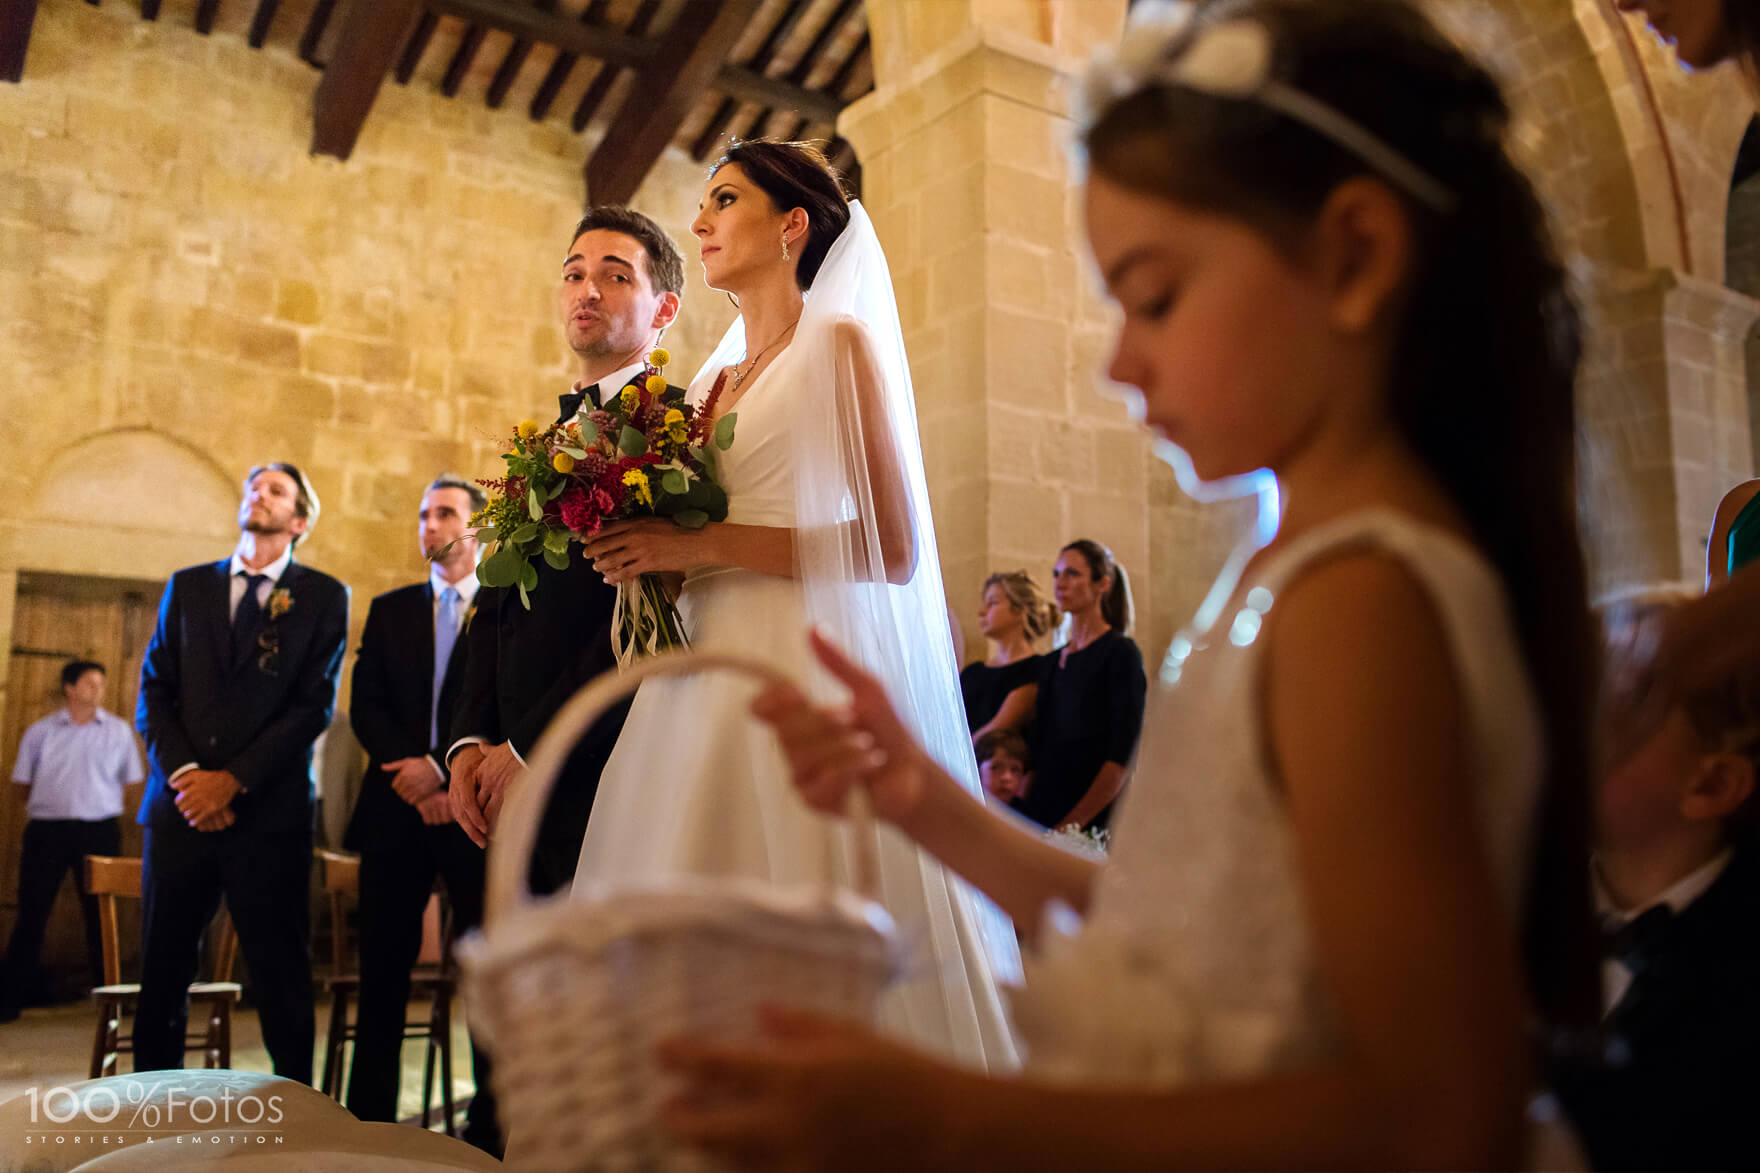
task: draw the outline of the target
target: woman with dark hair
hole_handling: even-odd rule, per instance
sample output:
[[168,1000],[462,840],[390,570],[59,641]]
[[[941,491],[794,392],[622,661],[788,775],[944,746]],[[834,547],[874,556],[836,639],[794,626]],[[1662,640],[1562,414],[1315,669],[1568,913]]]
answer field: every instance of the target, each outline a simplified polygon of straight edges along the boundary
[[1130,636],[1134,617],[1126,573],[1106,547],[1090,539],[1079,539],[1062,548],[1054,570],[1054,590],[1058,607],[1069,617],[1068,642],[1041,661],[1031,735],[1036,782],[1026,798],[1016,805],[1023,814],[1046,827],[1106,827],[1114,801],[1124,788],[1127,768],[1142,728],[1147,684],[1141,652]]
[[1524,1109],[1535,1086],[1535,1029],[1595,1022],[1599,951],[1589,906],[1586,855],[1590,688],[1595,658],[1572,491],[1577,320],[1538,198],[1504,146],[1510,111],[1493,77],[1403,0],[1213,0],[1174,8],[1138,5],[1119,51],[1090,73],[1082,111],[1085,225],[1095,265],[1119,311],[1109,377],[1133,390],[1138,418],[1209,483],[1270,469],[1285,507],[1274,535],[1170,646],[1104,863],[1067,853],[952,786],[899,722],[881,685],[822,640],[814,647],[852,694],[835,708],[778,687],[758,704],[783,739],[801,796],[833,812],[860,785],[878,813],[979,884],[1039,935],[1041,949],[1011,1005],[1029,1057],[1020,1079],[974,1076],[819,1015],[774,1011],[764,1038],[736,1044],[690,1039],[665,1052],[685,1082],[666,1119],[681,1134],[745,1168],[872,1171],[1515,1168],[1529,1155]]
[[960,682],[967,720],[974,742],[988,732],[1024,728],[1031,720],[1042,662],[1039,650],[1052,634],[1058,619],[1058,609],[1027,571],[995,572],[985,581],[979,613],[979,630],[995,647],[990,658],[969,664],[961,671]]
[[[982,794],[961,705],[905,353],[884,256],[861,205],[849,202],[821,152],[807,144],[757,141],[734,144],[711,171],[694,226],[706,283],[737,298],[741,314],[690,389],[718,419],[736,419],[733,445],[718,457],[730,507],[726,520],[691,532],[661,520],[609,526],[584,547],[609,582],[650,572],[683,572],[678,608],[693,646],[765,660],[799,682],[824,687],[804,637],[809,624],[833,635],[902,698],[907,721],[976,799]],[[640,689],[600,782],[577,873],[577,891],[687,873],[753,877],[787,884],[849,884],[854,875],[850,840],[839,826],[812,813],[793,795],[775,737],[749,714],[755,687],[727,674],[649,680]],[[1012,928],[996,907],[895,831],[878,832],[879,888],[895,921],[930,952],[882,1005],[882,1020],[897,1035],[971,1065],[1007,1071],[1016,1061],[996,983],[1019,972]]]

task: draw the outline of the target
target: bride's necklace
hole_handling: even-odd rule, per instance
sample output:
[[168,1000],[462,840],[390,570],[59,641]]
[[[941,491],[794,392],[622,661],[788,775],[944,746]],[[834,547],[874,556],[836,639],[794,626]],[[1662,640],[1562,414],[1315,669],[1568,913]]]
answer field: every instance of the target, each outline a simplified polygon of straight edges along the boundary
[[732,392],[737,394],[744,381],[751,373],[762,358],[788,335],[798,323],[800,314],[768,344],[757,352],[748,362],[743,372],[737,363],[732,369]]

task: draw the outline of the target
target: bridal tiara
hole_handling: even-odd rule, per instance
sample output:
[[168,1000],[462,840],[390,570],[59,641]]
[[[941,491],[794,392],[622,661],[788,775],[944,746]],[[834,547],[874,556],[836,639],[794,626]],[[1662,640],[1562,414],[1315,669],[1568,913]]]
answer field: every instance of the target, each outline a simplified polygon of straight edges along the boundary
[[1086,105],[1092,119],[1125,98],[1152,87],[1176,87],[1211,96],[1258,103],[1299,122],[1353,154],[1434,210],[1447,215],[1459,202],[1448,187],[1361,124],[1330,105],[1272,77],[1274,34],[1262,21],[1244,17],[1204,24],[1195,19],[1199,6],[1188,2],[1153,2],[1137,4],[1118,48],[1095,59],[1083,84]]

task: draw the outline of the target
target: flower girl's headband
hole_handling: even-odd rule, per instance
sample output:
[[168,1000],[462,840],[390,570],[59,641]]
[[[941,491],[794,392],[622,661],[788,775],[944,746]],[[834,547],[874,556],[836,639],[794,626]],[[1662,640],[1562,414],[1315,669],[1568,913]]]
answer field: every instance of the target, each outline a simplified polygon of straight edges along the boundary
[[1088,72],[1084,93],[1094,117],[1125,98],[1152,87],[1176,87],[1215,97],[1256,102],[1299,122],[1348,151],[1430,207],[1446,215],[1458,202],[1450,189],[1360,123],[1327,104],[1273,77],[1273,32],[1260,21],[1242,17],[1207,23],[1194,19],[1198,7],[1188,2],[1138,3],[1117,50],[1096,60]]

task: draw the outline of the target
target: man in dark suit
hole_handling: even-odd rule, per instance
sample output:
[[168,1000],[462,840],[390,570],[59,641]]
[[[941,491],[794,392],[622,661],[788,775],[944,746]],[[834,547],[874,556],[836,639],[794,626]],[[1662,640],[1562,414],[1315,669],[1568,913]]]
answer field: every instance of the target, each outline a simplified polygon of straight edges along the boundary
[[[539,577],[527,610],[516,591],[486,587],[478,597],[478,617],[468,637],[464,681],[454,719],[450,764],[453,814],[473,841],[485,846],[509,787],[524,769],[525,758],[562,704],[592,677],[614,668],[609,625],[616,592],[573,546],[567,568],[557,571],[540,559],[535,565]],[[635,377],[678,311],[684,261],[670,237],[650,218],[618,206],[591,207],[576,228],[563,263],[557,298],[559,314],[580,375],[569,393],[561,397],[559,423],[597,406],[603,394],[615,394]],[[542,894],[571,884],[601,769],[621,728],[626,704],[609,713],[579,742],[552,796],[535,845],[531,881]]]
[[[460,478],[444,474],[427,487],[420,504],[417,540],[430,569],[427,579],[380,595],[371,602],[353,672],[350,714],[354,732],[369,755],[368,770],[345,837],[345,846],[360,853],[360,1007],[346,1105],[361,1120],[396,1121],[401,1053],[411,970],[420,950],[424,908],[437,875],[444,879],[458,933],[481,925],[485,857],[453,821],[443,760],[464,656],[459,643],[477,597],[477,541],[468,529],[471,516],[486,503],[482,489]],[[474,1052],[477,1093],[472,1101],[464,1138],[491,1152],[499,1151],[486,1059]]]
[[157,628],[144,657],[136,721],[149,753],[149,781],[137,820],[146,828],[143,867],[142,975],[134,1038],[137,1071],[182,1066],[188,985],[195,975],[198,943],[223,894],[234,923],[260,1014],[263,1038],[278,1076],[311,1082],[314,1024],[309,948],[309,886],[314,805],[312,747],[332,716],[347,627],[347,588],[335,579],[293,561],[294,549],[316,522],[320,505],[302,471],[288,463],[254,467],[246,479],[238,517],[242,537],[231,559],[177,571],[162,597]]

